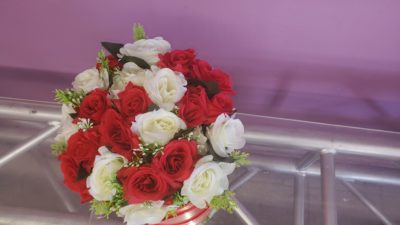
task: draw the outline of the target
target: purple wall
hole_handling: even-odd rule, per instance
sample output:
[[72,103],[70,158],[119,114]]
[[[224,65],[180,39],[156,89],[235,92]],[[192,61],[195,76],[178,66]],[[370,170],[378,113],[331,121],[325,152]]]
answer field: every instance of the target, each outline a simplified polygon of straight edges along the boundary
[[[287,0],[281,1],[263,0],[241,1],[223,0],[181,1],[175,0],[163,1],[157,0],[135,1],[130,0],[112,1],[99,0],[85,1],[66,1],[44,0],[36,1],[2,0],[0,4],[0,61],[1,73],[0,95],[5,96],[44,99],[51,99],[51,89],[66,85],[65,80],[72,79],[73,75],[93,65],[102,40],[121,42],[131,42],[131,27],[134,22],[142,23],[150,36],[162,35],[171,42],[174,48],[196,48],[200,57],[208,60],[231,74],[238,92],[236,103],[240,110],[245,112],[337,123],[341,123],[400,130],[400,2],[395,0],[357,0],[321,1],[311,0],[303,1]],[[18,93],[12,87],[21,80],[36,80],[28,88]]]

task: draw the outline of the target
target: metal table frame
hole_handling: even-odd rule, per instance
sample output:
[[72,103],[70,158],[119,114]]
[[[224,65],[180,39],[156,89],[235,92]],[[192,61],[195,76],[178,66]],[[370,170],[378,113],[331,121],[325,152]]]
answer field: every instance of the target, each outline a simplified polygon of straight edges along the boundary
[[[260,171],[267,170],[293,174],[295,179],[294,192],[294,225],[305,225],[305,183],[307,176],[320,176],[322,184],[323,216],[324,225],[337,225],[337,214],[335,184],[338,179],[374,214],[386,225],[394,225],[388,218],[351,183],[358,180],[366,182],[400,185],[399,171],[385,168],[366,168],[349,165],[339,165],[335,163],[335,154],[345,154],[358,155],[395,161],[400,161],[399,139],[400,133],[368,129],[340,126],[277,118],[240,114],[237,116],[260,117],[260,119],[282,121],[283,124],[298,123],[304,123],[310,126],[332,126],[336,128],[335,135],[342,130],[347,131],[352,129],[356,132],[360,130],[370,132],[375,135],[382,135],[385,144],[372,145],[361,140],[354,143],[348,142],[340,136],[333,138],[328,135],[324,137],[308,135],[297,135],[290,131],[285,132],[285,127],[280,127],[284,132],[277,133],[272,130],[260,131],[249,129],[245,133],[248,145],[265,146],[287,146],[304,149],[308,151],[299,162],[277,157],[264,157],[255,153],[251,156],[252,163],[248,168],[248,172],[235,182],[231,184],[231,189],[236,189],[256,175]],[[60,105],[54,103],[5,98],[0,98],[0,118],[8,119],[33,121],[47,123],[48,127],[24,143],[0,157],[0,168],[56,133],[60,125],[58,121],[61,119],[60,110]],[[246,225],[256,225],[260,224],[238,199],[238,207],[235,211]],[[63,193],[58,193],[68,211],[75,212],[75,208],[67,199],[63,197]],[[52,185],[57,189],[57,183],[53,180]],[[48,174],[51,182],[52,175]],[[316,161],[320,162],[318,167]],[[46,213],[47,217],[52,216]]]

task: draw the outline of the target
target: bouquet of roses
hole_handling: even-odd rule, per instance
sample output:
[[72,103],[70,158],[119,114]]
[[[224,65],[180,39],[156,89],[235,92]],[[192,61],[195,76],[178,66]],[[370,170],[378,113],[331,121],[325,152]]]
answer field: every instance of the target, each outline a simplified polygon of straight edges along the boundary
[[228,175],[238,166],[247,163],[247,154],[239,151],[245,145],[244,128],[240,120],[233,117],[235,112],[231,98],[234,94],[229,76],[221,70],[213,68],[208,62],[197,58],[193,49],[171,50],[170,43],[160,37],[147,39],[142,26],[135,24],[134,31],[135,42],[126,44],[103,42],[102,46],[110,53],[107,57],[103,50],[99,52],[96,67],[84,71],[76,76],[72,84],[73,88],[65,90],[56,90],[56,98],[62,105],[62,126],[55,142],[52,146],[53,152],[59,156],[65,185],[71,190],[80,194],[82,203],[90,201],[92,210],[95,214],[108,217],[113,212],[124,218],[128,225],[155,224],[159,223],[168,224],[188,206],[192,209],[224,209],[231,212],[236,205],[232,198],[233,192],[229,191]]

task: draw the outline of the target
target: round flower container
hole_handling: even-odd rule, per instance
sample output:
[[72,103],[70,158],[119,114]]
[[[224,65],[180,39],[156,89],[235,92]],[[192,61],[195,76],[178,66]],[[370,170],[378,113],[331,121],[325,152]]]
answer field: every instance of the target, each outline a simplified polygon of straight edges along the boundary
[[178,215],[165,220],[161,223],[156,225],[193,225],[202,224],[206,222],[207,221],[212,210],[210,208],[200,209],[194,206],[194,205],[190,203],[180,208],[179,208],[176,213]]

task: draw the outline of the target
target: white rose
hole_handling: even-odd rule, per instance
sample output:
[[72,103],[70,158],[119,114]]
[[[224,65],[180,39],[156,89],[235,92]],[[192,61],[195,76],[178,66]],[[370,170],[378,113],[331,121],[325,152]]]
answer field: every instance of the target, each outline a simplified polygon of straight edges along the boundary
[[147,143],[145,144],[156,143],[162,145],[167,144],[174,136],[178,131],[182,129],[186,129],[186,125],[183,120],[178,117],[174,114],[170,112],[163,109],[159,109],[159,110],[137,115],[135,119],[135,122],[132,126],[132,130],[136,133],[138,133],[143,142]]
[[143,69],[138,66],[134,63],[133,62],[129,62],[124,64],[123,69],[114,76],[113,80],[113,84],[111,88],[111,90],[116,91],[120,91],[124,90],[126,85],[130,82],[138,86],[143,86],[144,81],[146,77],[152,77],[153,75],[153,71],[155,71],[159,68],[155,66],[152,66],[152,70]]
[[184,181],[181,193],[183,196],[187,196],[190,202],[198,208],[205,208],[210,203],[214,196],[221,195],[224,191],[228,189],[229,183],[227,176],[232,173],[235,167],[235,163],[225,163],[221,162],[219,163],[213,162],[213,155],[207,155],[200,159],[196,164],[196,166],[190,177]]
[[58,134],[55,138],[55,142],[62,141],[66,143],[67,143],[69,138],[76,132],[77,132],[79,128],[74,124],[72,123],[73,121],[72,117],[69,115],[77,112],[72,108],[72,107],[65,104],[63,104],[61,108],[61,116],[62,114],[61,121],[61,126]]
[[144,82],[144,87],[149,96],[152,101],[160,107],[168,111],[172,110],[176,103],[185,95],[187,82],[184,77],[181,73],[177,73],[168,68],[163,68],[158,71],[152,76],[146,77],[146,80]]
[[120,208],[119,213],[118,211],[119,216],[123,216],[125,222],[129,225],[139,225],[152,224],[156,224],[160,223],[167,214],[168,208],[163,207],[164,201],[151,201],[151,204],[133,204]]
[[128,163],[127,159],[122,156],[118,154],[112,153],[108,151],[106,147],[103,146],[99,148],[100,155],[96,156],[93,169],[91,174],[87,179],[87,185],[89,193],[97,200],[102,201],[108,201],[112,200],[112,198],[116,191],[112,184],[116,177],[117,171],[121,169],[124,165]]
[[121,72],[121,76],[125,78],[125,80],[133,83],[139,86],[143,86],[144,81],[146,77],[146,76],[150,76],[152,75],[152,71],[150,70],[145,70],[141,68],[134,63],[133,62],[129,62],[125,64],[124,64],[123,68]]
[[74,89],[77,90],[82,90],[87,93],[97,88],[107,88],[109,84],[109,78],[108,73],[106,70],[102,70],[101,74],[96,68],[92,68],[84,71],[77,75],[72,83]]
[[220,114],[217,118],[215,122],[207,129],[207,135],[216,154],[222,157],[228,157],[231,152],[236,149],[240,149],[244,147],[245,143],[244,132],[244,127],[242,123],[239,119],[234,119],[230,118],[227,114]]
[[157,63],[159,60],[158,54],[163,54],[167,52],[171,49],[171,46],[169,42],[165,40],[161,37],[157,37],[153,39],[143,39],[133,42],[135,43],[130,43],[126,44],[120,49],[120,53],[123,55],[128,56],[132,56],[140,58],[146,61],[147,63],[152,65]]

